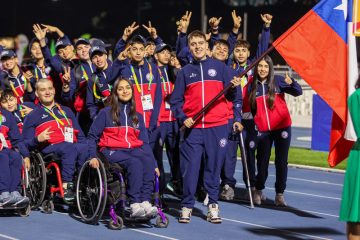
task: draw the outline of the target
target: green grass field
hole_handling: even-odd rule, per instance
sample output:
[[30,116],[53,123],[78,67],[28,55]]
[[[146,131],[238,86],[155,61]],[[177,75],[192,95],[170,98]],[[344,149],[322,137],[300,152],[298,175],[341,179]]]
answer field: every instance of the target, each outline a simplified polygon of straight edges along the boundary
[[[327,152],[323,152],[315,151],[309,149],[297,148],[292,147],[289,151],[289,156],[288,160],[289,164],[294,164],[321,167],[330,168],[328,164],[327,159],[328,154]],[[345,160],[335,167],[335,169],[340,169],[345,170],[346,168],[346,160]],[[275,157],[274,147],[272,150],[270,161],[274,161]],[[239,156],[239,151],[238,154]]]

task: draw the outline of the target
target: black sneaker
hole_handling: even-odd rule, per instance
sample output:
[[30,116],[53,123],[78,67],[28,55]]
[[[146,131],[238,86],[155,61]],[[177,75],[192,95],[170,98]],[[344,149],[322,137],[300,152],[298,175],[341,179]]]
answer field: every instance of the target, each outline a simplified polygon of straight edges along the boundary
[[63,184],[64,192],[64,200],[67,202],[71,202],[75,200],[75,194],[73,190],[73,186],[74,187],[72,182],[67,182],[69,183],[65,183]]

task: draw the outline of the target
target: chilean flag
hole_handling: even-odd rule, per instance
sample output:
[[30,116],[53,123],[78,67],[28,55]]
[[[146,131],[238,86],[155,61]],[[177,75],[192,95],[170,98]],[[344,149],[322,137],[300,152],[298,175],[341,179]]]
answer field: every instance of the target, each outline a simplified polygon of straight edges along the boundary
[[330,144],[330,149],[328,159],[329,165],[333,167],[346,158],[356,138],[348,112],[347,107],[347,98],[354,90],[354,84],[358,76],[358,69],[357,64],[355,38],[351,33],[353,28],[351,19],[352,7],[352,0],[322,0],[311,10],[273,43],[273,45],[291,67],[310,85],[333,110],[333,114]]

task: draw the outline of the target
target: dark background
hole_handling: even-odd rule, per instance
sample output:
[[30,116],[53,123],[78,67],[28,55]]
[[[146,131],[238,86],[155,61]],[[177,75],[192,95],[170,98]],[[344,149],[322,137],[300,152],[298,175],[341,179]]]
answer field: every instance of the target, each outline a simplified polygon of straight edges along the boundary
[[[32,23],[43,23],[57,26],[71,38],[76,38],[85,33],[89,33],[94,37],[101,38],[107,42],[114,44],[121,36],[125,27],[135,21],[146,25],[149,19],[157,29],[158,33],[167,43],[174,45],[176,40],[176,21],[188,10],[193,12],[189,31],[200,28],[200,18],[201,0],[186,0],[182,1],[168,0],[103,0],[99,1],[79,0],[9,0],[1,2],[0,23],[0,37],[9,36],[14,36],[20,33],[26,34],[29,38],[33,38]],[[274,17],[271,29],[273,38],[277,38],[318,2],[318,0],[207,0],[205,12],[208,18],[223,16],[220,27],[220,32],[229,32],[232,27],[231,11],[235,9],[242,18],[245,11],[248,15],[248,39],[252,45],[253,52],[257,44],[258,35],[261,30],[262,24],[260,13],[271,13]],[[141,28],[138,32],[147,37],[146,29]]]

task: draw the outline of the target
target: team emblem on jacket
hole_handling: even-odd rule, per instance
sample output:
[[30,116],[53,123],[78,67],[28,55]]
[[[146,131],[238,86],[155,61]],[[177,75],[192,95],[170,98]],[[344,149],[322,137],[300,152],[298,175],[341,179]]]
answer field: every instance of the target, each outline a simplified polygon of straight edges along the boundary
[[281,136],[283,139],[287,139],[288,137],[288,132],[287,131],[283,131],[281,134]]
[[218,74],[217,73],[215,69],[209,69],[208,71],[208,75],[212,77],[214,77]]
[[146,79],[149,81],[153,80],[152,79],[152,74],[148,73],[146,75]]
[[226,138],[222,138],[221,140],[220,138],[219,145],[220,147],[224,148],[226,146],[227,142]]

